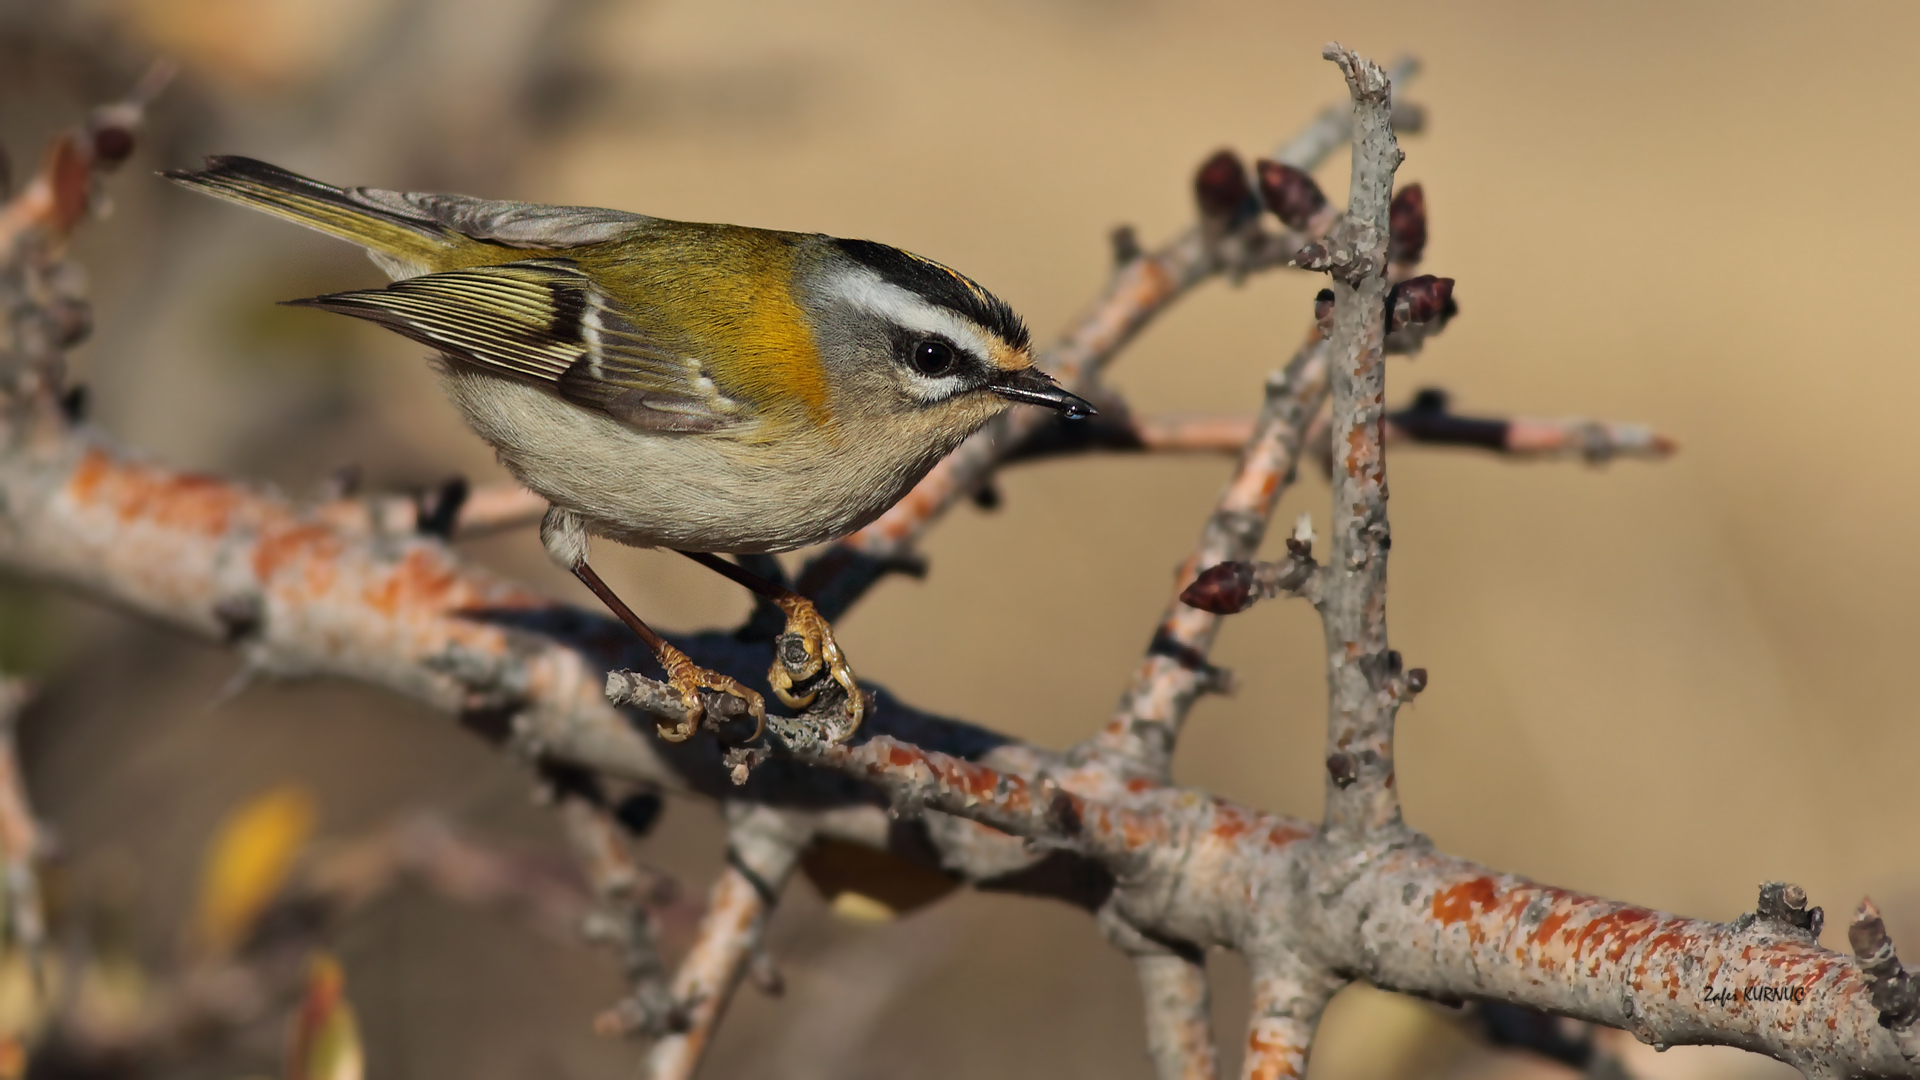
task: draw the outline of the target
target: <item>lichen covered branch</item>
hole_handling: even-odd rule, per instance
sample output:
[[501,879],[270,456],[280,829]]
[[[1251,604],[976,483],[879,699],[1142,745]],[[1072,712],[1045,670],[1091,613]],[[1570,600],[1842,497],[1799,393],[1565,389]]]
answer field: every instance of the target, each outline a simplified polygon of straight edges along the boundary
[[1371,62],[1335,44],[1322,54],[1339,64],[1354,99],[1353,159],[1349,206],[1337,236],[1330,240],[1333,310],[1330,349],[1333,445],[1336,449],[1328,562],[1319,600],[1328,648],[1329,713],[1326,827],[1331,831],[1360,834],[1398,826],[1401,814],[1393,777],[1392,726],[1398,700],[1387,642],[1385,599],[1389,535],[1384,444],[1384,345],[1387,317],[1387,261],[1393,176],[1403,157],[1391,127],[1391,86],[1385,74]]
[[674,1031],[655,1042],[646,1057],[645,1074],[650,1080],[688,1080],[696,1070],[733,995],[761,944],[768,917],[809,838],[777,811],[761,806],[729,805],[727,864],[713,885],[693,945],[676,970],[670,990],[678,1015]]

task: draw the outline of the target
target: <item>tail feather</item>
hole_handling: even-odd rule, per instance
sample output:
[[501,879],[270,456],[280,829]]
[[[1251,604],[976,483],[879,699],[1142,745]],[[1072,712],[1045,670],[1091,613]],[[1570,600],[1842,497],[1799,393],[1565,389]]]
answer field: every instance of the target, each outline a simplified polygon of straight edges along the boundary
[[204,169],[167,171],[164,176],[187,187],[262,211],[365,247],[381,265],[397,270],[396,262],[416,272],[435,268],[466,239],[434,220],[409,216],[358,198],[352,191],[328,185],[258,160],[239,156],[208,157]]

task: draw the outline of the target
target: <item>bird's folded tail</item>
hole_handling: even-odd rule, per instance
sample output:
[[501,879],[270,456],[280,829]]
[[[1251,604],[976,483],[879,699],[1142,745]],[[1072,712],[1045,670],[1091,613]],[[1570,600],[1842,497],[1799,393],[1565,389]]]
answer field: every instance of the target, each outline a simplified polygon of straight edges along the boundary
[[258,160],[239,156],[210,156],[203,169],[167,171],[164,176],[187,187],[265,212],[360,245],[394,276],[403,277],[439,267],[453,250],[472,241],[439,222],[374,203],[357,192],[328,185]]

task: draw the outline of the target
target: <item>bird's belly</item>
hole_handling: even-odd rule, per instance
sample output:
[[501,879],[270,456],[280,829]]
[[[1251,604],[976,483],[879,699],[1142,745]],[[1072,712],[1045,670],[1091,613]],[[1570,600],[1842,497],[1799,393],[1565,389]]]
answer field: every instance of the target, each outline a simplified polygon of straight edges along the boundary
[[899,499],[946,449],[903,446],[877,461],[857,462],[814,439],[784,439],[772,445],[749,443],[715,434],[644,432],[567,402],[533,386],[449,367],[441,373],[450,396],[476,431],[495,448],[501,461],[530,489],[587,520],[592,532],[632,545],[727,553],[784,551],[839,538],[868,523]]

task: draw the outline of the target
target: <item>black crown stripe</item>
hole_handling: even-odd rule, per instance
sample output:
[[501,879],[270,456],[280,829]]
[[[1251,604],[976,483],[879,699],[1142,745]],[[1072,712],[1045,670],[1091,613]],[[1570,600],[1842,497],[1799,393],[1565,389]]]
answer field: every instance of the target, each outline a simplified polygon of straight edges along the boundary
[[988,329],[1014,348],[1025,351],[1030,345],[1030,334],[1023,321],[1010,306],[969,278],[946,266],[890,246],[867,240],[837,239],[833,242],[851,258],[877,272],[884,281],[908,290],[969,319]]

